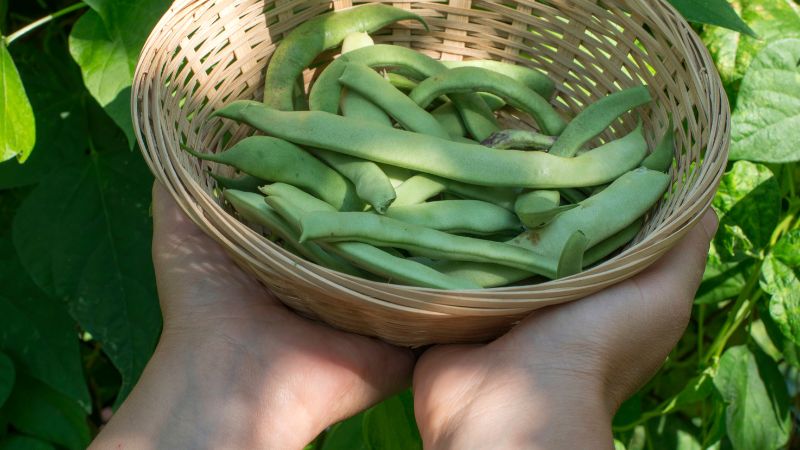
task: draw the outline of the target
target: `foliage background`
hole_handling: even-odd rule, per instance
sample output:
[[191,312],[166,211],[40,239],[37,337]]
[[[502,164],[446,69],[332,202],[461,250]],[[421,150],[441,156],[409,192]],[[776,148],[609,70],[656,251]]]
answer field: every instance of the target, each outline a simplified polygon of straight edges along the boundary
[[[0,0],[0,29],[5,38],[0,49],[0,162],[0,196],[0,449],[84,448],[131,389],[155,346],[161,325],[150,253],[151,225],[149,210],[152,178],[135,147],[129,109],[130,84],[138,53],[151,28],[171,2],[163,0]],[[658,375],[622,407],[613,424],[618,449],[745,449],[800,448],[797,431],[800,420],[800,202],[800,38],[800,6],[793,0],[670,0],[694,24],[714,56],[734,109],[732,160],[714,205],[721,217],[720,231],[714,242],[689,329]],[[414,422],[411,395],[407,392],[329,429],[309,447],[324,449],[401,449],[422,448]],[[59,16],[21,34],[15,32],[60,10]]]

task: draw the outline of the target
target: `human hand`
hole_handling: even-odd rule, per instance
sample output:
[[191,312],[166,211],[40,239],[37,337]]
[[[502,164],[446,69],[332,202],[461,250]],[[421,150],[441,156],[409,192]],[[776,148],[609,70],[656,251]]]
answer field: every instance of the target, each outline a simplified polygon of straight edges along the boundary
[[579,449],[612,448],[611,421],[619,405],[654,375],[683,333],[689,321],[693,299],[702,277],[710,241],[716,231],[717,219],[713,211],[709,211],[702,220],[678,245],[653,266],[638,276],[580,301],[547,308],[535,313],[506,335],[485,346],[437,346],[424,353],[416,366],[414,376],[415,415],[426,448],[491,449]]
[[260,284],[233,263],[218,244],[208,237],[184,215],[165,188],[156,183],[153,204],[154,226],[153,255],[164,324],[161,339],[137,386],[94,443],[93,448],[250,448],[291,449],[302,448],[328,426],[357,413],[406,386],[409,382],[413,361],[411,352],[371,339],[338,331],[299,317],[286,308]]

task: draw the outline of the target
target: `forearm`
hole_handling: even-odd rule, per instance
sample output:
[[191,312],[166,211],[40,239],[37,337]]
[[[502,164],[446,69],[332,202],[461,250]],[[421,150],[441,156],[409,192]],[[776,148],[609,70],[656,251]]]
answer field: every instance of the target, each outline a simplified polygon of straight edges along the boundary
[[93,449],[218,448],[255,448],[300,449],[316,435],[315,424],[293,401],[292,393],[285,390],[280,381],[270,382],[269,372],[262,366],[256,367],[238,352],[228,348],[198,347],[189,350],[185,346],[161,343],[147,366],[139,382],[131,394],[92,445]]

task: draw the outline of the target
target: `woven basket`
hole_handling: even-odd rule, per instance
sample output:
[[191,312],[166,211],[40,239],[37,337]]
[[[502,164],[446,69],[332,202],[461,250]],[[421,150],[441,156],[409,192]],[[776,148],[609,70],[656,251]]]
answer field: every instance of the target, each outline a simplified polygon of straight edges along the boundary
[[[565,117],[572,117],[587,104],[619,89],[646,82],[656,102],[642,112],[650,147],[667,126],[670,113],[678,126],[676,153],[677,167],[672,170],[672,189],[648,217],[646,226],[632,244],[610,261],[570,278],[541,284],[468,292],[450,292],[373,282],[335,272],[299,258],[271,242],[258,227],[240,222],[223,203],[208,170],[230,176],[230,168],[198,161],[178,148],[182,140],[203,151],[219,152],[254,131],[226,120],[208,118],[213,111],[236,99],[262,99],[264,70],[276,45],[285,34],[304,21],[329,10],[353,6],[350,1],[268,0],[178,0],[160,21],[145,46],[136,71],[133,89],[133,116],[142,153],[154,174],[169,190],[190,218],[224,247],[238,264],[256,276],[292,309],[345,330],[381,338],[400,345],[419,346],[434,343],[480,342],[499,336],[532,311],[550,305],[579,299],[630,277],[650,266],[694,226],[711,202],[726,164],[730,130],[730,113],[727,98],[708,53],[691,28],[665,0],[532,0],[421,2],[389,2],[400,8],[409,8],[426,19],[432,30],[427,32],[417,23],[399,23],[376,34],[375,41],[408,46],[445,61],[471,58],[494,59],[542,69],[556,81],[557,91],[553,103]],[[598,143],[622,136],[634,128],[638,117],[629,113],[598,139]],[[504,120],[519,126],[531,124],[530,119],[506,114]],[[314,71],[306,72],[307,83],[313,79]]]

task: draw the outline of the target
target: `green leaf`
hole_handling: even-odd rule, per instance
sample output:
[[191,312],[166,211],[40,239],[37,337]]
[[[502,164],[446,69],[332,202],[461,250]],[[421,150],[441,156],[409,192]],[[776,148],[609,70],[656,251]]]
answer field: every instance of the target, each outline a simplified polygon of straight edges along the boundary
[[774,361],[759,351],[752,352],[745,346],[737,346],[727,350],[720,360],[717,373],[714,378],[714,384],[726,403],[726,421],[729,438],[735,449],[777,449],[786,444],[791,428],[788,393],[783,378]]
[[5,407],[9,414],[10,423],[19,431],[65,447],[69,449],[85,449],[90,440],[90,433],[84,411],[75,402],[36,380],[20,373],[14,390]]
[[746,276],[753,267],[753,262],[749,260],[733,263],[723,263],[714,246],[712,246],[709,252],[709,256],[707,261],[702,283],[696,295],[695,304],[715,304],[728,299],[738,296],[746,283]]
[[800,160],[800,149],[796,144],[800,139],[800,39],[788,39],[771,43],[758,54],[744,78],[738,98],[737,106],[732,118],[731,159],[778,163],[792,162]]
[[662,411],[666,413],[670,413],[692,404],[705,400],[713,392],[712,371],[707,368],[703,373],[689,380],[681,391],[664,405]]
[[171,3],[169,0],[95,0],[87,2],[93,9],[83,14],[73,27],[69,41],[70,53],[81,68],[86,86],[95,98],[124,132],[131,148],[135,142],[130,111],[130,89],[136,65],[140,51],[153,26]]
[[6,161],[16,156],[19,162],[23,163],[27,159],[34,147],[36,138],[35,131],[35,121],[32,108],[16,67],[3,40],[0,44],[0,92],[0,161]]
[[30,157],[25,164],[20,165],[15,161],[8,161],[0,164],[0,189],[5,189],[34,184],[54,168],[64,163],[66,159],[80,157],[88,146],[86,110],[85,103],[91,98],[83,85],[80,71],[68,53],[65,39],[57,34],[47,34],[45,39],[16,41],[11,51],[20,73],[23,82],[27,89],[36,119],[36,144]]
[[15,436],[10,436],[1,440],[0,441],[0,450],[54,450],[55,448],[47,442],[32,437],[17,435]]
[[67,302],[69,313],[102,344],[104,350],[122,374],[123,384],[118,402],[126,396],[152,353],[160,330],[160,311],[156,297],[154,277],[150,251],[152,226],[149,214],[152,177],[139,154],[128,151],[122,139],[96,145],[96,151],[80,161],[63,166],[42,181],[20,207],[13,223],[13,241],[24,267],[38,285],[46,292]]
[[796,345],[800,345],[800,280],[792,268],[778,259],[773,253],[764,262],[762,270],[761,288],[771,295],[769,306],[769,314],[783,334]]
[[1,352],[0,354],[0,407],[2,407],[13,389],[16,375],[14,365],[10,358]]
[[739,32],[751,35],[755,37],[755,33],[750,28],[738,15],[736,12],[726,0],[669,0],[675,7],[688,21],[698,23],[715,25]]
[[735,0],[731,3],[752,30],[758,35],[757,39],[749,36],[743,35],[721,28],[708,27],[704,33],[703,37],[717,65],[723,81],[727,85],[735,85],[741,80],[755,55],[767,44],[785,38],[800,37],[800,9],[793,0]]
[[377,450],[405,450],[422,449],[421,438],[414,419],[413,398],[409,390],[388,399],[365,412],[363,420],[364,440],[368,449]]
[[779,185],[772,172],[765,166],[744,161],[734,163],[732,170],[724,175],[713,205],[720,217],[720,228],[713,242],[714,250],[722,263],[740,261],[750,258],[759,258],[770,243],[772,233],[779,220],[781,208],[781,197]]
[[15,360],[19,367],[49,386],[79,403],[86,411],[90,411],[90,400],[82,369],[77,335],[74,322],[67,313],[63,304],[43,294],[27,275],[19,260],[8,235],[0,236],[0,284],[3,288],[0,300],[0,348]]
[[775,258],[792,268],[800,268],[800,229],[796,229],[790,231],[781,238],[772,249],[772,253]]
[[354,450],[369,450],[364,441],[363,420],[363,413],[352,417],[335,425],[327,432],[321,450],[337,450],[341,449]]

